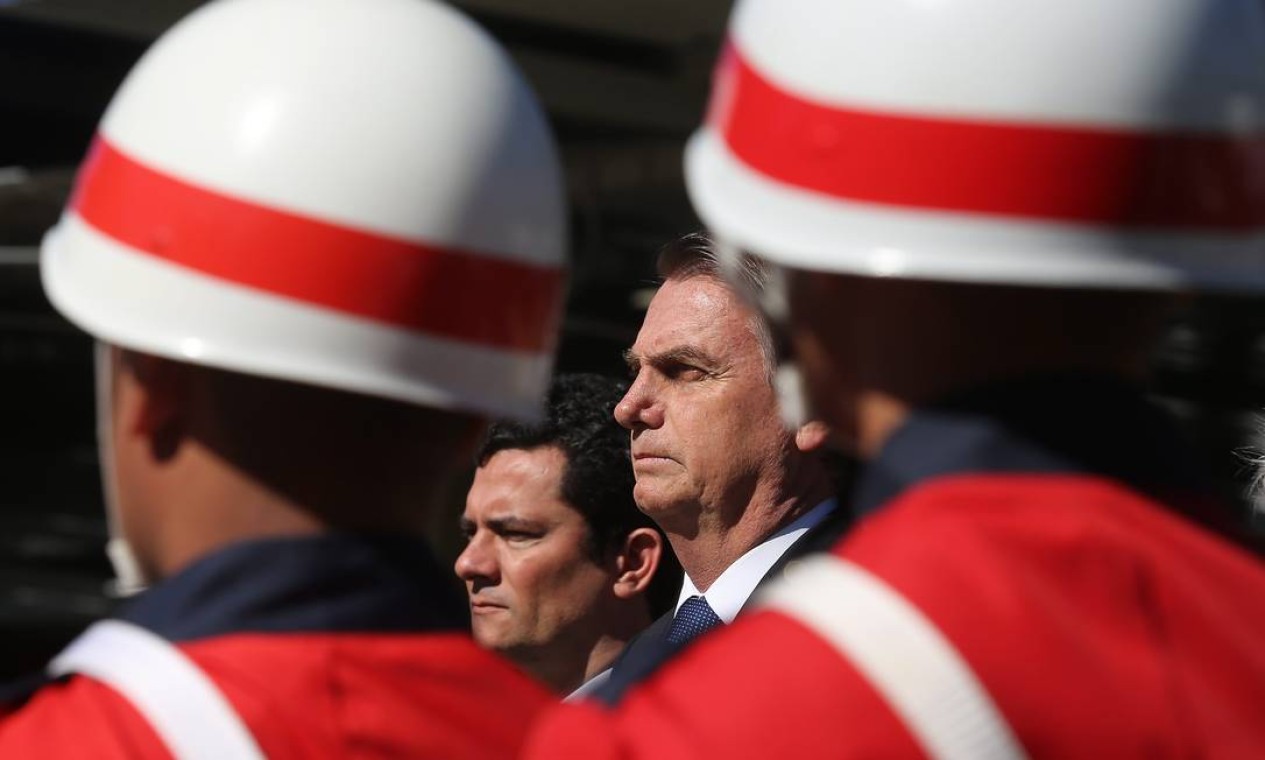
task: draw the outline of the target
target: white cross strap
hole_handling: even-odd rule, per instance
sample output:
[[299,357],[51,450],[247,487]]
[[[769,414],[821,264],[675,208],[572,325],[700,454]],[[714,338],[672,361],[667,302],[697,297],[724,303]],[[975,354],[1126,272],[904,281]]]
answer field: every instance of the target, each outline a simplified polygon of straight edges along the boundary
[[760,606],[786,614],[809,628],[857,668],[898,716],[929,758],[940,760],[1022,760],[1026,755],[1005,719],[960,653],[924,614],[881,579],[853,563],[829,554],[805,560],[761,595]]
[[210,678],[173,644],[144,628],[118,620],[105,620],[92,625],[49,664],[48,671],[53,676],[80,674],[104,683],[126,698],[150,724],[176,760],[262,760],[264,756],[249,730],[228,701]]

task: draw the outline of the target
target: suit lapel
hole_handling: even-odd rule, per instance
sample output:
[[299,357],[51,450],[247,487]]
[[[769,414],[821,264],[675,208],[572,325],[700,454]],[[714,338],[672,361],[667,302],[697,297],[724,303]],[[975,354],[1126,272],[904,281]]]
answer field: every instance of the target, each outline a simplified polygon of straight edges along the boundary
[[675,647],[668,643],[667,638],[673,620],[674,610],[670,610],[629,641],[612,666],[611,676],[607,683],[593,692],[593,697],[612,705],[617,703],[627,689],[653,672],[675,651]]
[[[852,522],[850,510],[839,504],[819,523],[808,530],[793,543],[774,564],[757,585],[756,592],[769,583],[781,577],[788,565],[806,556],[828,550],[846,533]],[[740,614],[749,612],[757,595],[753,592],[741,609]]]

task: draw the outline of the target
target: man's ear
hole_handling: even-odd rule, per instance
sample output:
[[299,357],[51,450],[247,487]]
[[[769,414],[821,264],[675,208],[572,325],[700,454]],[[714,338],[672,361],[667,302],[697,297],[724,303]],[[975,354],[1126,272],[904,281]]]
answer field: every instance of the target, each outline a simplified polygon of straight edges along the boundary
[[147,438],[152,457],[158,461],[165,461],[173,456],[187,432],[187,409],[191,381],[189,366],[150,355],[122,350],[116,376],[116,393],[120,397],[115,409],[121,416],[117,422],[127,434]]
[[796,446],[799,451],[806,453],[818,450],[825,445],[830,436],[830,427],[823,422],[818,420],[812,420],[802,426],[796,431],[795,440]]
[[616,559],[616,577],[613,588],[616,597],[622,599],[631,599],[645,592],[658,569],[665,547],[663,537],[652,528],[643,527],[635,529],[628,534]]

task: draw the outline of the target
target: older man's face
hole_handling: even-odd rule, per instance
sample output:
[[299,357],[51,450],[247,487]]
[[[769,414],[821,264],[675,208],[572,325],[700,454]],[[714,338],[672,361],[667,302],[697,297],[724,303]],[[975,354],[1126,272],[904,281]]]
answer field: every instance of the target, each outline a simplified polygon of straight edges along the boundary
[[635,343],[627,355],[636,379],[615,411],[619,423],[631,431],[636,501],[645,512],[670,531],[674,514],[687,520],[700,509],[735,520],[758,487],[769,487],[778,474],[786,451],[795,444],[780,419],[765,360],[752,327],[752,312],[728,287],[708,276],[696,276],[664,283],[653,299]]

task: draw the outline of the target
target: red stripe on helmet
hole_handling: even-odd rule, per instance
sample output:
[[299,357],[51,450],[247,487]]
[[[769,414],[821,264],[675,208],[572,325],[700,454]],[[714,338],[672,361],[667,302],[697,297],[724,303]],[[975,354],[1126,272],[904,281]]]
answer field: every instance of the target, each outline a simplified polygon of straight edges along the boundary
[[1265,226],[1265,134],[1259,131],[1241,135],[1183,132],[1147,133],[1123,130],[1002,123],[888,114],[811,102],[777,87],[753,68],[731,44],[719,62],[709,120],[742,162],[775,180],[842,199],[959,212],[974,212],[1022,218],[1128,227],[1244,232]]
[[409,330],[499,348],[539,352],[551,345],[564,283],[563,270],[514,262],[446,247],[433,246],[354,229],[249,202],[197,186],[142,165],[97,136],[82,169],[70,206],[94,228],[131,248],[218,279]]

